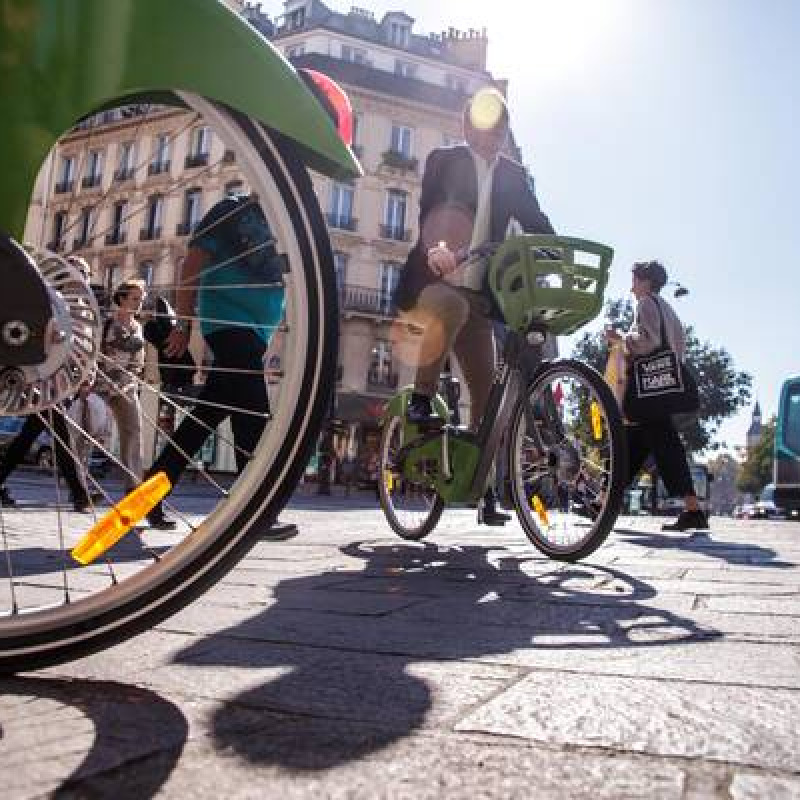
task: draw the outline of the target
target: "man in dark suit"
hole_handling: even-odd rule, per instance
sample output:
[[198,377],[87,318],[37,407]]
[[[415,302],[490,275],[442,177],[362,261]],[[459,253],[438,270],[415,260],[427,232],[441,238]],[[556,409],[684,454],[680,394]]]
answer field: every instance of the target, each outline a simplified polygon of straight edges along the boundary
[[[433,150],[426,161],[420,200],[420,235],[407,260],[395,293],[395,303],[422,332],[414,390],[407,413],[409,421],[423,425],[432,421],[431,399],[434,395],[443,363],[451,349],[461,367],[471,396],[471,425],[476,429],[486,407],[495,361],[489,296],[484,265],[459,264],[460,257],[479,244],[503,241],[513,219],[528,233],[554,233],[548,218],[539,208],[530,177],[523,166],[501,153],[509,134],[509,115],[504,99],[496,89],[482,88],[468,101],[464,114],[465,144]],[[496,510],[491,490],[484,500],[483,522],[501,525],[511,517]]]

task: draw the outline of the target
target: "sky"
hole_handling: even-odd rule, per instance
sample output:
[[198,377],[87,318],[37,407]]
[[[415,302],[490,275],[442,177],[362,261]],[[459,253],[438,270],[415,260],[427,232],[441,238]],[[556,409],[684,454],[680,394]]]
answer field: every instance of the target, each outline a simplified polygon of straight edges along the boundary
[[[627,296],[629,287],[632,261],[657,258],[690,293],[673,303],[685,324],[692,325],[699,339],[728,350],[737,369],[749,372],[766,421],[777,409],[780,385],[787,376],[800,374],[800,211],[800,49],[795,45],[800,28],[800,1],[787,0],[492,0],[368,2],[355,3],[380,17],[388,10],[403,10],[415,19],[414,33],[486,27],[489,39],[488,68],[494,77],[508,79],[512,125],[525,162],[534,175],[540,204],[560,233],[595,239],[615,247],[615,256],[607,298]],[[717,438],[729,446],[744,444],[753,404],[723,425]],[[261,4],[267,13],[279,14],[283,5],[275,0]],[[329,7],[346,13],[352,3],[330,0]]]

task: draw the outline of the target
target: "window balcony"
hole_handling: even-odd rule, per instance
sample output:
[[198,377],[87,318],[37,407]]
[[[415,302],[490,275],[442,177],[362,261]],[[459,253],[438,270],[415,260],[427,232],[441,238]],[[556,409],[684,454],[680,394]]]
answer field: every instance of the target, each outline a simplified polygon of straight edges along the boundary
[[171,162],[168,159],[167,161],[153,162],[148,167],[148,176],[154,176],[170,172],[169,171]]
[[120,183],[132,180],[135,174],[135,171],[133,167],[128,167],[119,169],[114,172],[114,182]]
[[368,389],[376,391],[393,391],[397,389],[398,383],[398,373],[384,369],[380,369],[373,367],[368,370],[366,384]]
[[355,218],[331,212],[326,213],[327,222],[330,227],[342,230],[353,232],[357,231],[357,221]]
[[418,159],[414,157],[401,152],[389,149],[382,154],[382,163],[390,168],[405,172],[416,172],[418,167]]
[[208,166],[209,160],[209,153],[195,153],[187,156],[185,160],[185,168],[195,168]]
[[185,236],[189,235],[192,231],[194,223],[185,221],[176,225],[176,235],[181,236]]
[[385,239],[395,240],[401,242],[410,242],[411,238],[411,230],[397,225],[392,225],[382,224],[380,227],[380,236]]
[[162,232],[161,227],[154,227],[152,228],[145,228],[140,230],[139,237],[139,241],[151,241],[160,238]]
[[123,231],[114,231],[105,236],[105,244],[108,246],[114,246],[123,245],[126,240],[126,233]]
[[98,174],[94,174],[92,175],[87,175],[83,178],[82,183],[82,189],[88,189],[99,188],[101,184],[102,180],[102,175]]
[[396,315],[389,293],[381,289],[348,284],[339,287],[339,299],[340,309],[344,311],[365,313],[370,315],[386,317],[392,317]]
[[72,192],[74,187],[74,180],[63,180],[56,183],[54,190],[56,194],[60,194]]

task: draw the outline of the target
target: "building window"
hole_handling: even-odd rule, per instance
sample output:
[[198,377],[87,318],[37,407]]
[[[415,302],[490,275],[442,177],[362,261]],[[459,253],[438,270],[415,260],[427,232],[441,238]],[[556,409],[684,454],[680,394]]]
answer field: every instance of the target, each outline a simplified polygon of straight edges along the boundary
[[138,278],[144,281],[148,287],[151,286],[154,274],[154,264],[152,260],[148,260],[140,263],[138,267],[137,274]]
[[163,173],[168,171],[170,166],[170,139],[168,133],[161,133],[156,136],[154,143],[152,160],[148,171],[152,175]]
[[409,46],[410,36],[410,29],[408,25],[400,22],[390,22],[389,27],[389,42],[393,45],[405,48]]
[[57,251],[63,248],[64,244],[63,239],[64,232],[66,227],[67,215],[67,211],[59,211],[54,214],[53,221],[51,241],[48,246],[51,250]]
[[363,114],[359,113],[353,113],[352,118],[352,145],[351,149],[358,159],[363,156],[362,132],[363,124]]
[[401,266],[396,262],[386,261],[381,263],[379,276],[380,284],[380,292],[379,303],[381,312],[385,314],[390,314],[392,303],[392,297],[399,280],[401,271]]
[[397,59],[395,62],[395,74],[408,78],[415,78],[417,71],[417,65],[409,62]]
[[71,156],[62,156],[58,181],[55,188],[55,193],[62,193],[71,192],[74,186],[75,168],[75,158]]
[[408,127],[401,125],[393,124],[391,133],[390,150],[394,153],[400,154],[407,159],[411,159],[412,143],[412,130]]
[[343,44],[341,47],[341,56],[342,60],[359,64],[369,65],[369,63],[367,51],[365,49],[353,47],[352,46]]
[[185,167],[189,168],[204,166],[208,165],[211,146],[211,132],[208,127],[205,126],[194,129],[192,133],[191,138],[189,154],[187,155]]
[[394,376],[392,368],[392,346],[390,341],[378,339],[372,349],[371,354],[371,362],[368,374],[368,385],[379,387],[390,387],[396,384],[396,376]]
[[78,225],[78,233],[72,245],[77,249],[88,246],[90,235],[92,228],[92,207],[86,207],[82,209]]
[[408,202],[408,195],[405,191],[390,189],[387,194],[387,200],[385,221],[380,234],[385,238],[393,239],[399,241],[407,241],[409,237],[409,233],[405,227]]
[[183,220],[177,227],[177,235],[187,235],[191,233],[200,220],[202,213],[202,190],[198,188],[194,188],[186,191],[184,197]]
[[346,282],[346,272],[348,260],[347,254],[336,250],[333,255],[334,259],[334,267],[337,290],[341,291]]
[[447,88],[462,94],[467,94],[467,82],[465,78],[447,73],[445,81]]
[[303,27],[305,20],[305,8],[300,8],[290,13],[285,16],[285,26],[287,30],[293,30]]
[[238,179],[226,183],[224,188],[226,195],[233,195],[244,194],[246,193],[244,187],[243,181]]
[[145,228],[141,230],[140,240],[152,240],[160,237],[162,229],[164,198],[160,195],[155,195],[149,198],[147,207]]
[[99,150],[91,150],[88,155],[85,174],[82,187],[86,188],[99,187],[102,181],[103,157],[103,152]]
[[119,145],[119,155],[117,171],[114,176],[116,181],[126,181],[133,178],[135,169],[135,146],[134,142],[124,142]]
[[123,277],[123,268],[121,264],[113,263],[106,267],[106,286],[111,294],[122,281]]
[[112,212],[111,229],[109,233],[106,237],[106,245],[115,245],[124,244],[126,237],[126,230],[127,220],[126,215],[128,203],[124,199],[114,204]]
[[328,216],[328,221],[331,226],[347,230],[355,230],[355,221],[353,217],[354,195],[354,188],[350,185],[339,183],[334,183],[331,196],[331,207]]

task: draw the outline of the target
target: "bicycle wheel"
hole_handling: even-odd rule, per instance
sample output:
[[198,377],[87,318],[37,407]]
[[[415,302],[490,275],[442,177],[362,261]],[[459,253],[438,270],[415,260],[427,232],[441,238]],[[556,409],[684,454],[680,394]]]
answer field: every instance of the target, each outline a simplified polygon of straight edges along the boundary
[[[263,430],[243,472],[237,474],[230,419],[210,434],[209,462],[195,462],[192,482],[186,475],[164,502],[179,524],[175,532],[136,527],[92,566],[82,567],[70,558],[70,550],[121,495],[126,471],[114,447],[96,437],[79,419],[70,421],[73,444],[85,438],[114,465],[117,481],[100,479],[89,469],[86,484],[93,498],[89,515],[64,510],[65,493],[54,471],[46,481],[18,472],[7,485],[21,504],[44,506],[36,515],[5,504],[0,513],[0,672],[10,672],[62,662],[111,645],[150,627],[187,604],[228,571],[265,532],[289,498],[312,452],[328,402],[336,361],[338,320],[332,255],[325,225],[306,169],[288,140],[247,117],[196,95],[177,93],[159,98],[160,105],[120,105],[84,121],[61,137],[52,155],[53,171],[43,169],[39,179],[56,183],[52,207],[41,209],[41,185],[33,193],[27,228],[36,260],[63,265],[70,252],[84,256],[92,267],[92,279],[109,287],[121,278],[154,275],[150,290],[169,297],[174,290],[175,261],[183,255],[193,222],[214,203],[234,184],[256,193],[284,261],[285,316],[268,349],[264,367],[252,372],[268,382],[270,413],[237,406],[220,407],[225,414],[260,414]],[[196,335],[192,347],[199,347],[193,385],[178,392],[159,385],[156,364],[148,380],[129,374],[141,393],[141,424],[146,464],[171,437],[171,428],[184,415],[196,415],[203,401],[193,400],[206,372],[202,338]],[[101,173],[103,158],[107,166],[116,154],[117,171]],[[100,353],[95,366],[101,375],[108,367]]]
[[572,360],[562,360],[548,365],[535,377],[513,411],[509,439],[509,473],[514,503],[520,523],[533,544],[552,559],[572,561],[586,557],[601,545],[611,530],[620,511],[627,472],[627,453],[621,417],[615,400],[603,378],[589,366]]
[[391,528],[402,538],[410,540],[420,540],[430,533],[438,523],[444,508],[444,502],[437,492],[429,487],[414,483],[408,480],[402,471],[402,465],[397,462],[397,456],[404,443],[404,420],[399,416],[393,415],[384,423],[380,447],[379,499],[381,507]]

